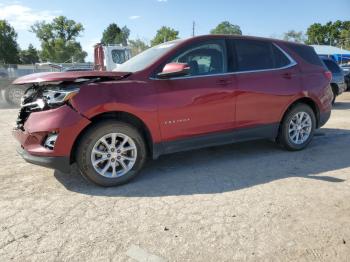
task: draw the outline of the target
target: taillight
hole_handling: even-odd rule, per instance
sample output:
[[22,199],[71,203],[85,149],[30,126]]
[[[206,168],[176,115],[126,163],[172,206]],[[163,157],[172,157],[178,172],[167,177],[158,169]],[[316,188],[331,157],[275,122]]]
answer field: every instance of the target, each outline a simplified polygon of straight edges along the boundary
[[330,82],[332,78],[332,74],[331,71],[324,71],[324,74],[326,78],[327,78]]

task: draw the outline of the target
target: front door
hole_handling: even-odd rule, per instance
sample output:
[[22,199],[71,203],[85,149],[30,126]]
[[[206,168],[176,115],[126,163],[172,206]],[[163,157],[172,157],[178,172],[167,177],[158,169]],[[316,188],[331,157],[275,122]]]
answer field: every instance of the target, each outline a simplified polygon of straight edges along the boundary
[[158,92],[158,104],[159,124],[163,141],[173,141],[178,139],[189,138],[216,132],[233,129],[235,118],[235,102],[236,80],[233,74],[227,74],[226,49],[224,40],[210,40],[187,47],[168,62],[174,62],[187,63],[190,67],[190,72],[188,76],[175,78],[164,80],[153,80]]

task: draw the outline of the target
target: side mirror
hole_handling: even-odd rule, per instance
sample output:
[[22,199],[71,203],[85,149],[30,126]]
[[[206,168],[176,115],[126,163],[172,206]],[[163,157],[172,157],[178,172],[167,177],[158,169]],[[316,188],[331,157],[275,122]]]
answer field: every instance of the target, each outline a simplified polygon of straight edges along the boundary
[[175,77],[179,77],[188,75],[190,71],[190,68],[187,63],[167,63],[161,72],[157,74],[158,78],[165,79]]

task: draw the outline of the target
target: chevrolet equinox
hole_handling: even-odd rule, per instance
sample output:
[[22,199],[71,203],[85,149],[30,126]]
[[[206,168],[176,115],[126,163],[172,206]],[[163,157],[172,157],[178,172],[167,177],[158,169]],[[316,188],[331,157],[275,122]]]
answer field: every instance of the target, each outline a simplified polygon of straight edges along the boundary
[[155,159],[164,154],[255,139],[272,139],[288,150],[294,151],[303,149],[311,142],[315,130],[325,124],[330,117],[332,96],[330,84],[331,74],[324,66],[312,47],[300,44],[271,39],[241,36],[230,36],[210,35],[164,43],[146,50],[118,67],[116,72],[90,71],[38,73],[18,78],[13,84],[29,86],[22,100],[21,108],[13,134],[22,146],[17,150],[27,162],[67,172],[72,163],[76,162],[81,174],[90,181],[103,186],[113,186],[125,183],[136,176],[149,156]]

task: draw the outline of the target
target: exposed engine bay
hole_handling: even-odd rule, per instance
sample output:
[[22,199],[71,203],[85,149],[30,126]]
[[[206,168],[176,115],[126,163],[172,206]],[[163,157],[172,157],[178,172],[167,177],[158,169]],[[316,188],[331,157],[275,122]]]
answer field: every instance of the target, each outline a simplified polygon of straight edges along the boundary
[[32,112],[44,111],[58,107],[64,104],[69,104],[69,100],[79,92],[81,84],[114,80],[119,80],[124,79],[131,75],[131,73],[125,72],[113,72],[91,71],[84,72],[60,72],[42,73],[34,74],[15,79],[14,84],[18,85],[31,84],[26,90],[21,100],[21,108],[16,123],[16,128],[24,130],[24,123]]
[[16,129],[23,129],[24,123],[32,112],[42,111],[52,109],[64,104],[71,98],[79,92],[79,84],[75,83],[52,83],[44,85],[38,85],[36,84],[32,85],[26,90],[24,95],[21,100],[21,107],[16,123]]

